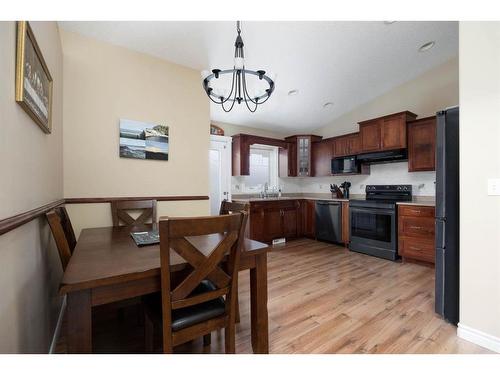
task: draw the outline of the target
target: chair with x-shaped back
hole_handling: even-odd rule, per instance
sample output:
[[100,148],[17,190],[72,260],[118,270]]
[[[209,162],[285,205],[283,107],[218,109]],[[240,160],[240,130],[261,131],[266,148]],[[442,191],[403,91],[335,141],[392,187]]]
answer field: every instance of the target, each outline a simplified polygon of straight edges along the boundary
[[67,212],[64,206],[60,206],[48,212],[46,216],[48,222],[55,240],[62,266],[64,271],[69,262],[76,244],[76,240],[73,228]]
[[[231,202],[226,200],[222,200],[220,208],[219,215],[225,215],[230,214],[236,212],[240,212],[242,211],[248,213],[249,215],[250,205],[248,202]],[[235,303],[236,307],[236,323],[240,323],[240,313],[239,308],[238,293],[237,298]],[[244,231],[246,237],[248,237],[248,233],[247,233],[249,229],[248,224]]]
[[[235,310],[240,254],[244,239],[243,232],[247,217],[247,213],[239,212],[228,215],[191,218],[161,218],[159,224],[161,271],[161,298],[157,294],[145,299],[145,327],[146,347],[149,351],[153,349],[155,327],[162,326],[163,338],[163,351],[171,354],[173,347],[203,336],[205,344],[209,344],[210,332],[225,327],[225,353],[235,353]],[[179,256],[190,264],[180,279],[172,280],[170,272],[171,260]],[[222,266],[227,262],[227,267]]]
[[[111,202],[112,220],[114,226],[121,226],[123,222],[125,226],[130,226],[143,225],[151,218],[153,224],[155,224],[157,219],[157,200],[121,200]],[[126,211],[134,211],[137,210],[142,210],[142,213],[135,219]]]

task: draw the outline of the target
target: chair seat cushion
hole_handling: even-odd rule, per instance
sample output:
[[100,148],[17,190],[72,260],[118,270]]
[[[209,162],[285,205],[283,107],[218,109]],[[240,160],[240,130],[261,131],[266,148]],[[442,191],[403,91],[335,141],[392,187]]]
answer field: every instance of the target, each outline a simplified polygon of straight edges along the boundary
[[[225,300],[221,297],[199,304],[175,310],[172,311],[172,331],[177,331],[224,314],[225,312]],[[161,323],[162,319],[162,312],[161,293],[157,293],[147,297],[144,302],[147,313],[154,322]],[[193,291],[189,296],[191,297],[195,295],[211,291],[217,290],[216,286],[209,280],[203,280]]]

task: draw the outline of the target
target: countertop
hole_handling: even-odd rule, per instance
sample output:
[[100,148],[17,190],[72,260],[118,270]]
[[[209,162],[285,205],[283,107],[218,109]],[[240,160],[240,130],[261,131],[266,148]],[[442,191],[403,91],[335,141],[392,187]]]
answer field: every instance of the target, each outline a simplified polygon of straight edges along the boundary
[[[348,202],[350,199],[344,199],[334,198],[323,196],[318,196],[303,194],[305,195],[300,195],[296,195],[277,197],[259,198],[261,197],[233,197],[232,201],[249,202],[257,202],[276,201],[299,200],[297,199],[310,200],[318,200],[329,201]],[[435,207],[435,201],[434,197],[422,196],[415,196],[412,201],[404,202],[397,202],[397,205],[407,205],[426,206]],[[364,199],[364,195],[357,194],[353,194],[351,199]]]
[[397,205],[405,205],[422,206],[426,206],[435,207],[435,200],[414,199],[414,200],[407,202],[397,202]]
[[323,198],[304,196],[283,196],[281,197],[256,198],[235,198],[231,199],[234,201],[247,202],[256,202],[277,201],[298,200],[298,199],[305,200],[314,200],[335,201],[346,202],[350,201],[348,199],[328,198]]

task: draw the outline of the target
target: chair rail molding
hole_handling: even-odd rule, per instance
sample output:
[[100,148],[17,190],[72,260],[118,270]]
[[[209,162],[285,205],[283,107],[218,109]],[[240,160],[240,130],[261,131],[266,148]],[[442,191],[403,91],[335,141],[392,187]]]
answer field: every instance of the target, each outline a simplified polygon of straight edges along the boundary
[[66,198],[57,200],[31,210],[23,212],[13,216],[0,220],[0,236],[27,223],[35,219],[44,215],[51,210],[61,205],[68,204],[104,203],[110,203],[114,201],[125,200],[148,200],[153,199],[159,201],[191,201],[208,200],[209,196],[159,196],[137,197],[106,197],[84,198]]

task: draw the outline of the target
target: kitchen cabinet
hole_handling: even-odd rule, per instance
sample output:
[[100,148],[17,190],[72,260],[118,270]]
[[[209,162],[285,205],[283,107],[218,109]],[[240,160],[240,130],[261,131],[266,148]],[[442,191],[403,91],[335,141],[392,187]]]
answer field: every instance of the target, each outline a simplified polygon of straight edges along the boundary
[[361,142],[360,133],[356,132],[338,137],[335,137],[333,143],[333,157],[338,157],[355,155],[359,153],[361,149]]
[[423,171],[435,171],[436,151],[436,117],[433,116],[409,122],[407,130],[408,134],[408,172]]
[[350,227],[351,223],[350,222],[349,207],[349,203],[350,202],[346,201],[342,203],[342,243],[347,247],[350,241]]
[[249,217],[250,226],[249,231],[251,239],[266,242],[272,242],[273,239],[286,237],[288,239],[297,237],[299,233],[300,216],[299,211],[300,205],[297,200],[271,200],[267,201],[250,202],[250,219]]
[[435,264],[435,208],[431,206],[403,205],[398,205],[398,252],[405,262],[415,260],[431,264]]
[[316,177],[323,176],[331,176],[331,160],[333,157],[333,147],[334,143],[331,138],[329,139],[325,139],[319,142],[312,143],[312,171],[311,175]]
[[302,208],[301,212],[302,218],[301,216],[302,231],[301,235],[308,238],[316,238],[315,225],[315,215],[316,201],[312,200],[303,200],[301,203],[301,208]]
[[297,177],[297,165],[296,160],[297,158],[296,143],[291,142],[287,142],[286,147],[279,149],[279,158],[278,162],[279,166],[279,177]]
[[[312,144],[321,141],[322,137],[311,135],[295,135],[290,137],[286,137],[285,141],[291,144],[290,149],[291,150],[295,149],[295,156],[294,152],[290,152],[288,162],[293,167],[289,170],[296,173],[288,176],[308,177],[312,175]],[[295,163],[295,166],[292,164]]]
[[288,144],[285,141],[277,139],[258,136],[245,134],[239,134],[232,136],[232,176],[242,176],[250,174],[250,146],[254,144],[268,145],[278,147],[281,149],[287,149]]
[[407,146],[406,132],[407,126],[407,122],[415,120],[418,116],[408,111],[397,113],[365,121],[359,123],[360,129],[361,153],[374,152],[406,148]]

